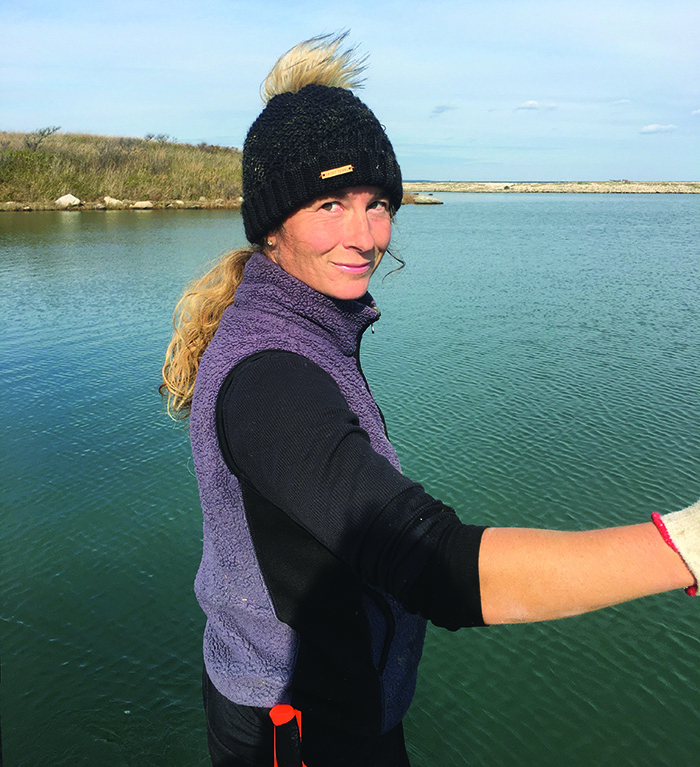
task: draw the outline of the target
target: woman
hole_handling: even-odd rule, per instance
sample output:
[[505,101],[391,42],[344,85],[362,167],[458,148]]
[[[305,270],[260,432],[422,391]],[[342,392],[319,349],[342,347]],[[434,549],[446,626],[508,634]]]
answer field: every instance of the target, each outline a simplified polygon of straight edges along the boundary
[[[559,618],[673,588],[694,588],[700,567],[700,505],[631,527],[572,533],[465,525],[448,509],[403,475],[359,363],[360,337],[380,315],[368,291],[369,280],[389,246],[392,216],[402,203],[401,174],[390,142],[373,113],[350,92],[361,69],[341,47],[341,38],[317,38],[294,48],[276,63],[263,88],[268,102],[248,133],[243,152],[243,217],[247,238],[256,247],[230,254],[184,296],[176,313],[176,331],[167,354],[163,380],[172,412],[190,418],[192,446],[204,517],[204,550],[194,589],[207,618],[204,640],[204,692],[210,751],[214,765],[273,765],[273,742],[279,761],[307,765],[408,765],[401,722],[412,698],[426,620],[447,628]],[[301,712],[302,738],[299,750],[296,712]]]

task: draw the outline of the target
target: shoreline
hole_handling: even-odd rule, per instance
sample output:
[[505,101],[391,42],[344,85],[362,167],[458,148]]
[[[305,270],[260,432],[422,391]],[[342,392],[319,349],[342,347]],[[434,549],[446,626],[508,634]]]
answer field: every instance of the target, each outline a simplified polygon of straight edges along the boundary
[[73,204],[66,206],[59,205],[54,201],[29,202],[25,201],[9,201],[0,203],[0,212],[61,211],[75,212],[85,211],[132,210],[137,212],[155,210],[193,210],[197,209],[212,210],[240,210],[241,198],[229,199],[218,198],[214,200],[203,198],[191,201],[175,200],[158,201],[154,200],[117,200],[105,202],[104,197],[94,201],[79,200],[79,204]]
[[[414,203],[413,197],[420,193],[456,192],[461,193],[522,193],[629,194],[700,194],[700,182],[644,182],[620,180],[603,182],[478,182],[406,181],[403,185],[406,205]],[[213,200],[204,198],[194,201],[173,200],[165,201],[142,200],[137,202],[126,200],[114,200],[112,205],[110,198],[101,198],[95,201],[83,201],[68,207],[62,207],[53,201],[9,201],[0,203],[0,212],[53,211],[57,210],[80,211],[105,210],[157,210],[176,209],[235,210],[240,208],[241,198],[229,199],[218,198]]]
[[564,193],[653,194],[665,193],[680,194],[700,194],[700,182],[646,182],[617,180],[602,182],[467,182],[405,181],[403,185],[404,193],[433,192],[502,193]]

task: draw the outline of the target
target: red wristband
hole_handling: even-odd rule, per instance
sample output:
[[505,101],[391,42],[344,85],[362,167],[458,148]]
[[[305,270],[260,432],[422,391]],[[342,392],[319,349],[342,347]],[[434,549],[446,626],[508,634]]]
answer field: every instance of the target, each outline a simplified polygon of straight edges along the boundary
[[[666,544],[677,554],[682,557],[678,549],[672,539],[659,513],[653,512],[651,516],[652,521],[656,527]],[[685,589],[685,591],[689,596],[697,596],[698,587],[697,583]]]

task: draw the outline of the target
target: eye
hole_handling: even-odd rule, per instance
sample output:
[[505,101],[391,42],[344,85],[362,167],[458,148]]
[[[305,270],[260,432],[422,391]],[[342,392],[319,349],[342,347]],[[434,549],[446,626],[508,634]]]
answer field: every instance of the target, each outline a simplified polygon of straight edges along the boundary
[[389,200],[381,198],[376,200],[375,200],[368,205],[368,210],[376,210],[389,212]]
[[320,208],[324,210],[331,211],[337,210],[341,203],[336,200],[329,200],[321,204]]

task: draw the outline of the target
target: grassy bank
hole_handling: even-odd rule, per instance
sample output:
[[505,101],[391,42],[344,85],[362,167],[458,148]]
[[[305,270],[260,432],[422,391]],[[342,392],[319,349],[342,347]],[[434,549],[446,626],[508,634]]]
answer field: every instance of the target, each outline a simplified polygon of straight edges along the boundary
[[50,128],[32,133],[0,133],[0,204],[16,203],[39,208],[52,207],[55,200],[66,194],[71,194],[90,205],[108,196],[121,200],[149,200],[159,206],[171,201],[216,201],[217,207],[238,207],[241,193],[241,155],[237,149],[204,144],[194,145],[177,143],[166,136],[131,138],[62,133]]

